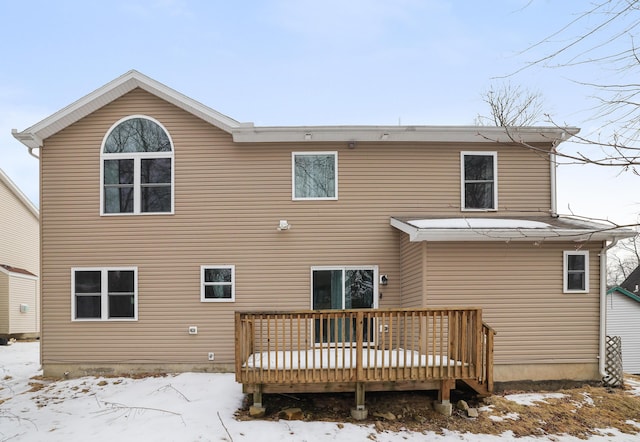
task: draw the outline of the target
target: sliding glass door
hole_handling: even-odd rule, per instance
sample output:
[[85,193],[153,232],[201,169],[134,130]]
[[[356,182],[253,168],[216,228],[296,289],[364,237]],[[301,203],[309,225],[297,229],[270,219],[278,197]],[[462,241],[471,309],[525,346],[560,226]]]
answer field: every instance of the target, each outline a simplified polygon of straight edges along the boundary
[[[317,310],[334,309],[338,310],[347,309],[377,308],[377,266],[369,267],[312,267],[312,309]],[[317,320],[315,326],[315,343],[349,343],[355,341],[355,319],[348,324],[342,319],[338,318],[321,321]],[[365,323],[363,327],[364,341],[368,342],[372,340],[371,334],[372,324]]]

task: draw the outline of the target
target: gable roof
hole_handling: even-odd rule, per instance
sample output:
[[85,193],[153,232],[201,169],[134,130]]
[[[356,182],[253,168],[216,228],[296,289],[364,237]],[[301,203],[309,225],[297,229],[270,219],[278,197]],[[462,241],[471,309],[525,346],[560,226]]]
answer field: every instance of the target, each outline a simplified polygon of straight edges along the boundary
[[640,287],[640,266],[637,266],[619,286],[624,289],[630,292],[636,292],[636,287]]
[[3,264],[0,264],[0,271],[2,271],[5,273],[9,273],[23,275],[35,277],[38,276],[24,269],[15,267]]
[[44,139],[49,137],[136,88],[140,88],[158,97],[163,99],[225,131],[230,133],[234,127],[240,127],[240,123],[190,98],[135,70],[131,70],[32,126],[20,132],[13,128],[12,132],[13,136],[31,149],[42,147]]
[[13,182],[4,172],[1,168],[0,171],[0,182],[4,183],[8,188],[25,207],[29,212],[31,212],[36,219],[39,219],[39,211],[35,206],[21,190]]
[[44,140],[134,89],[139,88],[159,97],[229,133],[237,143],[261,142],[356,142],[360,141],[375,142],[434,142],[449,143],[472,142],[511,142],[515,140],[531,143],[559,143],[578,133],[580,129],[573,127],[524,127],[510,128],[483,126],[425,126],[421,125],[405,126],[283,126],[257,127],[250,123],[241,123],[206,106],[190,98],[135,70],[132,70],[119,77],[32,126],[22,131],[12,130],[12,135],[31,150],[42,147]]
[[628,297],[633,300],[640,303],[640,296],[629,291],[619,286],[615,286],[607,290],[607,295],[610,295],[616,292]]

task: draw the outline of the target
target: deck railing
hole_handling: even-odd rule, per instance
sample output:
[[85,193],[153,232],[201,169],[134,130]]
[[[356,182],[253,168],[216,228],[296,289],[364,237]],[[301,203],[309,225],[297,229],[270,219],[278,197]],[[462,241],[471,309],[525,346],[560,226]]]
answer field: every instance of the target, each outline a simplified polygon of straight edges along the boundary
[[478,308],[444,308],[440,309],[381,309],[235,313],[236,347],[236,380],[243,384],[283,384],[388,382],[467,379],[492,388],[493,354],[493,330],[482,322],[482,311]]

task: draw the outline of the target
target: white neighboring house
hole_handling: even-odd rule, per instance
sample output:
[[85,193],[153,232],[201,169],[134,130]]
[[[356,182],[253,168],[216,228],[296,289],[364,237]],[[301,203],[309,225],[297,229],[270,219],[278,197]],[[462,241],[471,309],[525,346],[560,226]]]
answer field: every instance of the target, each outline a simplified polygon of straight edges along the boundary
[[15,337],[38,337],[40,332],[39,268],[40,264],[39,249],[39,211],[0,168],[0,338]]
[[623,368],[624,372],[634,374],[640,374],[640,327],[639,323],[640,315],[640,265],[629,276],[623,283],[608,290],[607,295],[607,334],[610,336],[620,336],[622,339],[622,350]]

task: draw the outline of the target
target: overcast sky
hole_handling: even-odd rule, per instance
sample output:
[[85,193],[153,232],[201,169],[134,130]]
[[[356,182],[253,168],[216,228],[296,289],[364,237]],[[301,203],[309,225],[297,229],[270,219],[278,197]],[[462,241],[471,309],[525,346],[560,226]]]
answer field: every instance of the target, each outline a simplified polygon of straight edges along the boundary
[[[472,125],[478,114],[489,114],[481,95],[500,77],[516,72],[529,62],[549,53],[553,48],[545,44],[523,51],[567,25],[591,2],[539,0],[293,0],[253,1],[125,0],[93,1],[0,0],[0,55],[0,166],[33,202],[38,205],[38,162],[11,134],[12,127],[21,131],[133,68],[237,120],[262,125],[347,125],[351,124]],[[640,196],[635,196],[640,177],[616,169],[591,166],[560,166],[558,192],[560,212],[610,219],[619,223],[634,222],[640,209]],[[598,122],[587,120],[591,90],[575,82],[608,76],[592,67],[561,69],[533,67],[509,77],[511,83],[542,94],[546,110],[556,122],[583,128],[583,133],[598,127]]]

